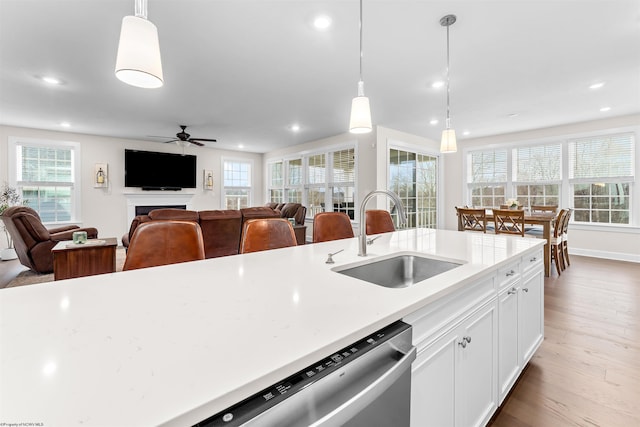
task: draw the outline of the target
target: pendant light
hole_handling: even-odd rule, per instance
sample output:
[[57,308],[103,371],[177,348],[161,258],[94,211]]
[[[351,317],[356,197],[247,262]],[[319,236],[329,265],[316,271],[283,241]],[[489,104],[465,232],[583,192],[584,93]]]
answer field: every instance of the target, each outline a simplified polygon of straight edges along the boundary
[[157,88],[163,86],[163,75],[157,29],[153,23],[147,20],[147,0],[135,0],[135,16],[125,16],[122,21],[115,71],[116,77],[120,80],[130,85],[143,88]]
[[455,131],[450,125],[450,79],[449,74],[450,68],[449,45],[449,27],[456,22],[456,16],[451,14],[441,18],[440,23],[442,26],[446,26],[447,30],[447,100],[446,123],[446,128],[442,133],[440,152],[443,153],[452,153],[457,151],[457,147]]
[[372,131],[372,124],[369,100],[368,97],[364,96],[364,83],[362,77],[362,59],[363,55],[362,42],[362,0],[360,0],[359,32],[360,44],[360,55],[359,59],[360,63],[360,77],[358,83],[358,93],[357,97],[353,98],[350,119],[349,131],[354,134],[367,133]]

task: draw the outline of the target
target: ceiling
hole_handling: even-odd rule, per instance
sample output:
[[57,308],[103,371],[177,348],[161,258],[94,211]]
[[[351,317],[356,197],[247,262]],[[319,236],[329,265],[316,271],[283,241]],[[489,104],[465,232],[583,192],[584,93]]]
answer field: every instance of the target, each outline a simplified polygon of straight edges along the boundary
[[[359,72],[358,0],[261,0],[148,0],[148,19],[158,27],[165,85],[158,89],[142,89],[126,85],[113,76],[122,17],[133,14],[135,0],[0,0],[0,124],[6,125],[164,142],[148,135],[173,136],[184,123],[192,137],[219,139],[208,146],[259,153],[347,132],[351,100],[356,95]],[[464,139],[640,113],[640,0],[501,0],[449,0],[445,1],[363,0],[363,77],[375,124],[437,140],[445,124],[446,88],[431,88],[431,84],[446,77],[446,29],[438,22],[445,14],[455,14],[458,20],[450,29],[451,121],[462,144]],[[318,14],[330,16],[333,25],[321,32],[311,24]],[[55,87],[44,83],[38,77],[52,75],[64,81]],[[601,89],[589,89],[591,83],[605,82]],[[294,123],[301,127],[296,133],[290,129]]]

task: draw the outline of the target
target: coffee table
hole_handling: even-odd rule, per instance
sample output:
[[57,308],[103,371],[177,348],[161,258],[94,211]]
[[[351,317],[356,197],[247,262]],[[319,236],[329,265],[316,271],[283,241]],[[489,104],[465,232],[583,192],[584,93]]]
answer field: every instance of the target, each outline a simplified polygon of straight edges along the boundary
[[89,239],[85,244],[74,244],[73,241],[61,241],[52,249],[54,268],[54,280],[59,280],[115,272],[116,268],[116,256],[117,238],[106,238],[102,239]]

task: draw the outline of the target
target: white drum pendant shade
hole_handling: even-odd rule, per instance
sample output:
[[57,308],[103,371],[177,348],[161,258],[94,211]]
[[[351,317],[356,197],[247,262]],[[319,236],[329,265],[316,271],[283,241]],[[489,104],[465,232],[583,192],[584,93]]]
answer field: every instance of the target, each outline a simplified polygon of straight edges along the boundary
[[364,96],[359,96],[354,98],[353,97],[351,112],[349,129],[351,133],[367,133],[372,131],[372,123],[370,109],[369,98]]
[[153,23],[144,18],[133,16],[124,16],[122,24],[117,56],[115,72],[117,78],[122,81],[133,86],[144,88],[157,88],[163,86],[163,76],[159,44],[157,28]]
[[453,153],[457,151],[457,147],[455,131],[454,129],[445,129],[442,133],[441,143],[440,150],[441,153]]

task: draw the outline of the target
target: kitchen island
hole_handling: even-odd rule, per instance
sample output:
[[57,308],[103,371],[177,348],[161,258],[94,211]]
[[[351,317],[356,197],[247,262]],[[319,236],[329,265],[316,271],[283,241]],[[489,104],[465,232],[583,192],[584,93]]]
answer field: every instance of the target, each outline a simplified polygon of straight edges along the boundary
[[[333,268],[360,262],[357,238],[131,271],[0,290],[0,423],[42,423],[46,426],[190,425],[218,412],[289,375],[395,321],[413,315],[425,306],[460,292],[526,256],[542,251],[543,240],[507,236],[424,229],[412,229],[382,235],[368,249],[367,261],[396,252],[416,252],[464,264],[459,267],[402,290],[382,287],[334,272]],[[341,250],[333,265],[326,264],[327,254]]]

